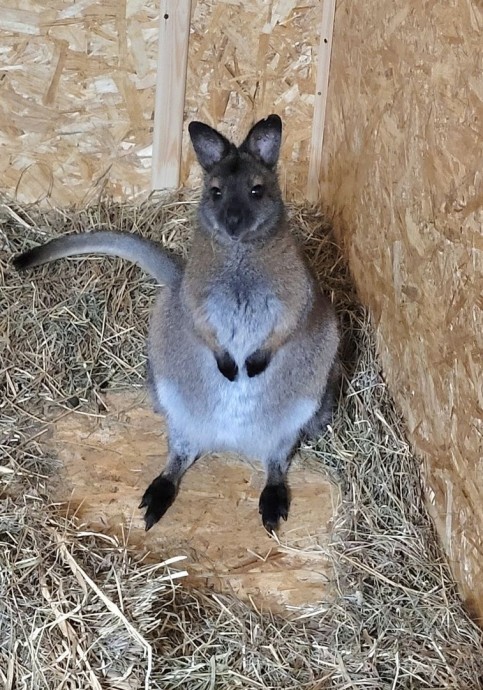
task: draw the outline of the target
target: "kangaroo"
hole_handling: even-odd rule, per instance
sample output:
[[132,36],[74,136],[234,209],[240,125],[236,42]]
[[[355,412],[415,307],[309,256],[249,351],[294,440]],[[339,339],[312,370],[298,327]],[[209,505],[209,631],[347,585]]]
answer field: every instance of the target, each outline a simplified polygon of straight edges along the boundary
[[166,512],[175,499],[184,473],[202,454],[229,450],[263,462],[267,479],[258,504],[264,527],[271,533],[288,514],[290,499],[287,476],[292,454],[301,438],[319,435],[330,422],[339,369],[337,320],[330,301],[322,294],[289,228],[276,172],[281,142],[282,122],[276,114],[255,123],[239,148],[210,126],[196,121],[189,123],[190,138],[204,175],[202,197],[198,206],[197,224],[186,264],[173,258],[157,243],[126,233],[104,231],[64,236],[15,257],[15,268],[24,269],[76,254],[98,253],[113,255],[133,261],[163,285],[152,312],[148,340],[148,383],[156,410],[165,416],[168,432],[168,458],[164,470],[148,485],[139,507],[144,509],[145,529],[149,530]]

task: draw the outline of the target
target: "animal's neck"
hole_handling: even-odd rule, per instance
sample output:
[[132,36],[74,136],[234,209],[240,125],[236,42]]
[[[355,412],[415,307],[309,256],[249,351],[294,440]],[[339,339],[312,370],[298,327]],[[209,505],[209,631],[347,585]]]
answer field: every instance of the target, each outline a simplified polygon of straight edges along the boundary
[[249,262],[262,263],[267,261],[271,264],[277,256],[295,248],[295,244],[288,229],[286,221],[280,223],[270,236],[248,242],[224,239],[219,241],[200,230],[195,233],[192,244],[190,256],[197,264],[201,258],[207,264],[223,265],[230,264],[234,265]]

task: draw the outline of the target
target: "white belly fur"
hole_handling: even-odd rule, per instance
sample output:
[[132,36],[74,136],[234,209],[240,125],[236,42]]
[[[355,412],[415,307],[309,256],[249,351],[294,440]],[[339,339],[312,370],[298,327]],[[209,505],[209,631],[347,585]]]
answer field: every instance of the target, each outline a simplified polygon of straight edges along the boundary
[[231,382],[223,378],[210,391],[204,390],[199,399],[204,401],[195,408],[191,401],[185,400],[175,382],[160,377],[155,382],[158,399],[167,416],[169,426],[184,437],[188,443],[200,453],[223,451],[232,451],[265,462],[275,455],[283,444],[295,442],[301,428],[310,420],[317,408],[317,401],[305,398],[301,398],[287,403],[282,410],[268,409],[267,404],[267,381],[265,376],[248,379],[246,374],[240,374],[236,382]]

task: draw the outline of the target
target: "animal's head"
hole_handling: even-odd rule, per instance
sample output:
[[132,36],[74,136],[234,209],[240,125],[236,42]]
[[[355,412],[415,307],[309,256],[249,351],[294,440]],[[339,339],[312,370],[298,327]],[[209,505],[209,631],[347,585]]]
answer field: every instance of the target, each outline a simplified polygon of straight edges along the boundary
[[253,126],[242,144],[237,147],[216,130],[200,122],[191,122],[189,126],[190,137],[198,160],[205,173],[203,194],[199,209],[199,220],[204,230],[220,240],[254,241],[268,236],[274,232],[283,215],[284,209],[276,173],[281,141],[282,123],[279,115],[271,115]]

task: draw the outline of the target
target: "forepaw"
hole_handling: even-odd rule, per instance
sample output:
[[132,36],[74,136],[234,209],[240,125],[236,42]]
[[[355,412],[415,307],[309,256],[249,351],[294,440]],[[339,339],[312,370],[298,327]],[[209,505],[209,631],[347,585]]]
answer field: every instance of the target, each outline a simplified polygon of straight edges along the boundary
[[289,495],[289,490],[285,484],[281,483],[282,484],[270,485],[265,486],[261,494],[259,504],[259,511],[262,517],[262,521],[264,526],[268,532],[276,531],[279,525],[280,518],[287,520],[289,509],[290,500]]
[[218,368],[224,377],[233,382],[237,377],[238,373],[238,367],[236,363],[229,353],[226,351],[220,354],[215,354],[216,359]]
[[146,508],[144,518],[146,531],[148,531],[154,524],[158,522],[175,500],[177,490],[175,484],[169,479],[161,475],[153,480],[145,492],[138,508]]
[[267,367],[270,361],[271,357],[270,352],[266,350],[258,349],[253,354],[248,357],[245,364],[246,366],[247,375],[250,377],[256,376],[262,373]]

